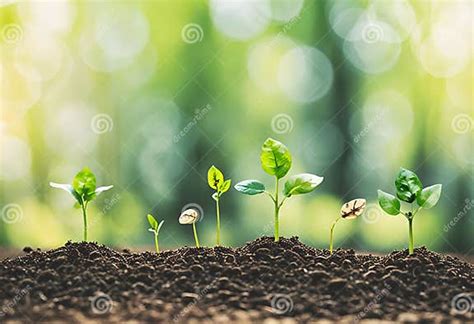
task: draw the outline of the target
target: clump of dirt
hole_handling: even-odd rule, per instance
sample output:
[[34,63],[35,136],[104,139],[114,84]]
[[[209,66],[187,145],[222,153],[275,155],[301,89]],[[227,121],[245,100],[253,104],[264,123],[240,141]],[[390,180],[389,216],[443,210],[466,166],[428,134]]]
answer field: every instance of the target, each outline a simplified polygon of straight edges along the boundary
[[68,243],[63,247],[48,251],[25,249],[25,255],[0,261],[0,320],[40,321],[63,320],[71,322],[96,321],[136,321],[183,322],[192,319],[207,322],[259,322],[267,318],[293,320],[298,323],[327,319],[342,322],[350,322],[368,319],[379,319],[397,321],[432,321],[457,319],[463,322],[472,319],[472,301],[474,289],[474,266],[451,256],[444,256],[419,247],[411,257],[406,250],[394,252],[386,256],[358,255],[352,250],[337,250],[330,256],[328,251],[306,246],[295,237],[274,242],[271,237],[262,237],[239,248],[182,248],[161,253],[117,251],[95,243]]

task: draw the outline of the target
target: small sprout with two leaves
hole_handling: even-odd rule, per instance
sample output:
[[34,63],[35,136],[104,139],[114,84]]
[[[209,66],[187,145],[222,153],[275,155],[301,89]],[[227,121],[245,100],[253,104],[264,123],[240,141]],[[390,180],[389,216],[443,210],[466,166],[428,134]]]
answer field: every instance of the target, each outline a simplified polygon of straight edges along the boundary
[[197,210],[193,208],[192,208],[184,210],[179,217],[179,223],[183,225],[187,225],[192,224],[193,228],[194,237],[196,245],[197,248],[201,247],[200,246],[196,228],[196,223],[199,219],[201,216],[198,210]]
[[[395,216],[402,214],[407,218],[409,225],[409,254],[413,254],[414,250],[413,223],[414,217],[421,208],[428,209],[436,205],[441,195],[442,185],[438,184],[423,188],[421,181],[415,173],[407,169],[401,168],[395,181],[396,193],[396,197],[388,193],[378,190],[378,199],[380,207],[388,214]],[[410,205],[410,211],[401,211],[401,201]]]
[[150,227],[148,230],[153,233],[154,233],[154,239],[156,251],[158,253],[160,252],[158,238],[159,232],[164,222],[164,220],[163,220],[158,224],[157,220],[150,214],[148,214],[147,217]]
[[333,251],[333,246],[334,230],[336,223],[341,219],[354,219],[363,214],[366,204],[366,199],[359,198],[350,201],[343,204],[340,211],[340,215],[332,224],[330,231],[330,244],[329,249],[331,255]]
[[208,183],[211,188],[215,190],[215,193],[211,196],[216,202],[216,245],[219,246],[220,244],[220,210],[219,201],[222,194],[228,191],[231,185],[231,179],[225,180],[223,173],[213,165],[208,169]]
[[77,173],[72,182],[72,184],[62,184],[50,182],[50,187],[61,189],[66,191],[72,195],[77,201],[77,206],[81,208],[83,215],[84,231],[83,235],[84,241],[87,241],[88,232],[87,223],[87,206],[97,195],[114,187],[112,185],[106,186],[96,187],[96,178],[89,168],[85,167],[81,171]]
[[279,241],[279,212],[285,200],[294,195],[306,194],[313,191],[323,180],[323,178],[313,174],[305,173],[292,176],[285,183],[283,192],[284,197],[280,202],[279,195],[279,180],[288,174],[292,164],[292,158],[290,153],[286,146],[280,142],[269,137],[264,143],[262,147],[260,159],[263,170],[268,174],[275,177],[275,191],[274,196],[266,190],[265,185],[261,182],[257,180],[247,180],[240,182],[235,185],[235,189],[240,192],[249,195],[255,195],[265,193],[272,199],[275,208],[274,217],[274,224],[275,228],[274,232],[275,242]]

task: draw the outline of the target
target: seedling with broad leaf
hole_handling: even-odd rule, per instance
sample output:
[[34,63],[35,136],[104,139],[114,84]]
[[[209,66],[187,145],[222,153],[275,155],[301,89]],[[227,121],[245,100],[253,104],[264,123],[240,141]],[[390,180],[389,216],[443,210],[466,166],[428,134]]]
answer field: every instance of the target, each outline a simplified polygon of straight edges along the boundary
[[333,251],[333,244],[334,230],[335,226],[340,219],[354,219],[363,214],[366,204],[366,200],[361,198],[355,199],[350,201],[343,204],[340,211],[340,215],[332,224],[330,231],[330,244],[329,249],[331,255]]
[[265,185],[261,182],[257,180],[247,180],[240,182],[235,185],[235,189],[243,194],[254,195],[265,193],[271,198],[274,204],[274,237],[276,242],[279,241],[279,212],[285,200],[295,195],[305,194],[311,192],[323,181],[323,177],[307,173],[298,174],[290,177],[286,182],[284,186],[283,193],[284,197],[280,201],[279,190],[280,180],[288,174],[292,164],[292,158],[290,153],[286,146],[280,142],[269,137],[264,143],[261,150],[261,154],[260,158],[262,167],[265,172],[275,178],[275,190],[273,195],[267,191]]
[[148,214],[147,217],[150,227],[148,230],[153,233],[154,233],[154,239],[156,251],[158,254],[160,251],[158,238],[159,232],[164,222],[164,220],[162,220],[159,224],[157,221],[151,214]]
[[182,212],[178,219],[179,223],[183,225],[187,225],[192,224],[194,237],[196,246],[198,249],[200,246],[196,228],[196,223],[199,219],[201,216],[198,210],[194,209],[193,207]]
[[[409,225],[409,254],[413,254],[414,250],[413,221],[416,214],[422,209],[429,209],[436,205],[441,195],[442,185],[438,184],[423,188],[421,181],[414,172],[403,168],[401,168],[395,181],[396,193],[396,197],[379,189],[378,192],[378,199],[380,207],[388,214],[395,216],[402,214],[407,218]],[[401,211],[401,201],[410,206],[409,211]]]
[[219,246],[220,244],[220,208],[219,204],[220,198],[222,194],[228,191],[231,185],[231,179],[225,180],[223,173],[213,165],[208,169],[208,183],[211,188],[215,190],[214,194],[212,196],[216,203],[216,245]]
[[97,195],[114,187],[112,185],[106,186],[96,187],[96,178],[89,168],[85,167],[81,171],[77,173],[72,182],[72,184],[62,184],[50,182],[50,187],[61,189],[66,191],[72,195],[76,199],[76,203],[82,210],[83,216],[84,230],[83,235],[84,241],[87,241],[88,234],[87,219],[87,208],[89,204]]

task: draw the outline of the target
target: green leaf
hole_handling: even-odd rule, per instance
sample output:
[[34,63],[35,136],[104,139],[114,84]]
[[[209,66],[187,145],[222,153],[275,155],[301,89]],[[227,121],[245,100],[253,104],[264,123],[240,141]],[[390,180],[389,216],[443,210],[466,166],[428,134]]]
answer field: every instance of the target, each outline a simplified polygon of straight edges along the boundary
[[316,175],[307,173],[302,174],[294,175],[287,180],[285,184],[284,191],[285,196],[290,197],[293,195],[303,194],[311,192],[325,179]]
[[238,183],[234,186],[235,189],[240,192],[249,195],[255,195],[260,194],[265,192],[265,185],[259,181],[257,180],[245,180]]
[[224,177],[222,172],[213,165],[209,168],[208,173],[208,183],[211,188],[217,190],[222,185],[224,181]]
[[422,188],[422,184],[421,182],[415,173],[407,169],[401,168],[397,177],[395,184],[397,191],[397,197],[401,200],[406,202],[411,203],[416,199],[417,195],[421,192]]
[[421,192],[417,197],[417,204],[421,207],[425,209],[427,209],[431,208],[436,205],[441,195],[442,188],[442,184],[438,184],[424,188]]
[[394,196],[385,192],[378,190],[378,199],[380,207],[387,213],[390,215],[396,215],[400,214],[400,201]]
[[221,193],[225,193],[226,192],[230,189],[231,185],[231,179],[229,179],[225,181],[220,185],[219,190]]
[[158,223],[154,217],[150,214],[148,214],[147,217],[149,223],[152,229],[156,231],[158,228]]
[[260,158],[261,160],[261,165],[264,171],[269,174],[275,176],[279,179],[283,177],[287,174],[291,167],[292,162],[291,155],[289,151],[285,145],[280,142],[270,138],[268,138],[263,144]]
[[98,195],[103,192],[107,191],[113,188],[113,185],[108,185],[110,186],[103,186],[96,188],[95,193],[97,195]]
[[84,168],[74,177],[73,181],[72,186],[76,193],[81,197],[83,197],[84,201],[90,201],[95,198],[96,192],[95,194],[96,186],[96,180],[95,175],[91,172],[89,168]]

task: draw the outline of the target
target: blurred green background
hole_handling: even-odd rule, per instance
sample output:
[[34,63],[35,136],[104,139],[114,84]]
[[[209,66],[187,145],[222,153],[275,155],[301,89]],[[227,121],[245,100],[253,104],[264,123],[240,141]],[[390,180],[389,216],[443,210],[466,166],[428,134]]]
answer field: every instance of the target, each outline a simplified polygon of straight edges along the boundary
[[[0,241],[1,245],[55,247],[82,238],[82,216],[67,193],[49,188],[48,181],[68,183],[84,165],[96,172],[99,185],[114,184],[116,188],[102,195],[89,207],[89,238],[109,245],[138,247],[154,244],[145,217],[148,212],[165,221],[159,239],[164,249],[193,244],[192,227],[179,225],[176,218],[188,203],[203,209],[204,217],[197,227],[203,244],[212,245],[215,239],[215,210],[206,178],[207,169],[215,163],[233,183],[250,178],[261,179],[272,189],[273,179],[261,170],[259,160],[260,146],[268,136],[286,143],[295,159],[290,174],[309,172],[326,177],[322,185],[312,194],[290,199],[281,210],[281,235],[298,235],[306,244],[327,248],[330,224],[338,215],[342,202],[364,196],[369,204],[363,218],[338,223],[334,245],[366,251],[386,251],[407,247],[407,219],[385,215],[376,204],[376,189],[394,193],[394,179],[400,165],[416,171],[424,185],[443,183],[443,195],[436,208],[418,213],[415,222],[415,245],[466,255],[474,254],[473,137],[473,3],[469,1],[321,1],[285,0],[239,1],[66,1],[42,2],[2,1],[0,9],[1,29],[1,150]],[[223,244],[237,246],[262,235],[272,235],[273,206],[267,196],[247,197],[232,190],[221,199]]]

